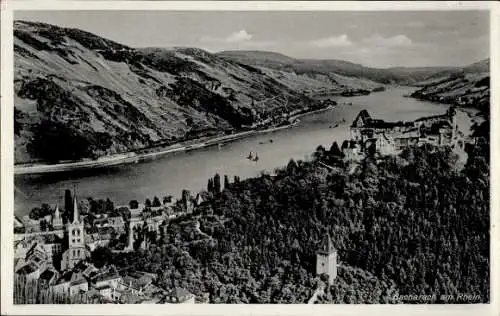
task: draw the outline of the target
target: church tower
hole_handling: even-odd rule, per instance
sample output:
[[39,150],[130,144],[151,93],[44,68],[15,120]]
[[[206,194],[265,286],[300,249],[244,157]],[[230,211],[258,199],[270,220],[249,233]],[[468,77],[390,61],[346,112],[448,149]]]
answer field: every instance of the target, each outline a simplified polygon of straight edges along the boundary
[[86,248],[85,244],[85,240],[84,221],[80,218],[76,196],[76,194],[73,198],[73,221],[67,223],[66,228],[68,239],[68,249],[65,250],[62,256],[61,267],[62,270],[70,270],[80,261],[86,259],[90,257],[90,251]]
[[316,255],[316,274],[319,275],[324,273],[328,275],[328,282],[330,286],[333,282],[337,275],[337,252],[330,238],[329,234],[326,234],[322,244]]
[[80,219],[77,202],[76,196],[75,194],[73,201],[73,221],[67,224],[68,241],[69,249],[73,248],[84,247],[85,243],[84,238],[84,222]]
[[52,225],[54,230],[61,230],[63,227],[63,223],[60,212],[57,204],[56,206],[52,220]]

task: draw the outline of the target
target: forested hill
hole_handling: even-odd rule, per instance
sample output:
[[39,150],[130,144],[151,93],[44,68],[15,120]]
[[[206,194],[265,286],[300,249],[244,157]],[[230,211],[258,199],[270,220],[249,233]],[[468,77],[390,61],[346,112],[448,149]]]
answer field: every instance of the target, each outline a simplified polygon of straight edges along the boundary
[[[335,143],[329,151],[319,147],[311,161],[290,161],[287,166],[276,170],[274,175],[265,175],[243,181],[226,179],[224,189],[220,191],[220,177],[211,180],[205,203],[192,214],[170,222],[158,242],[153,235],[151,249],[128,254],[112,254],[108,249],[99,249],[92,257],[100,265],[112,262],[122,268],[135,268],[160,273],[159,284],[168,287],[181,285],[196,294],[209,293],[211,303],[306,303],[321,280],[315,276],[315,254],[326,233],[330,234],[337,250],[340,263],[338,278],[319,298],[319,303],[394,303],[394,295],[435,295],[435,301],[418,301],[409,303],[443,303],[440,295],[464,293],[477,296],[474,301],[457,300],[453,303],[485,303],[489,301],[489,167],[488,146],[467,147],[468,159],[466,166],[460,172],[456,167],[457,156],[448,148],[423,147],[406,149],[399,157],[387,157],[379,161],[367,157],[356,169],[342,163],[338,147]],[[188,229],[196,220],[201,224],[198,232]],[[319,161],[338,167],[334,171],[319,165]],[[148,238],[146,232],[139,238]]]
[[412,85],[431,77],[439,73],[453,73],[461,69],[458,67],[403,67],[381,68],[367,67],[363,65],[341,60],[332,60],[296,59],[278,53],[262,51],[224,51],[216,54],[228,60],[235,61],[255,66],[264,67],[313,76],[323,74],[323,75],[334,74],[352,77],[368,79],[377,82],[388,84],[393,84]]
[[463,68],[453,74],[443,73],[436,74],[433,78],[420,83],[421,88],[412,94],[412,96],[420,99],[462,106],[475,107],[486,113],[489,112],[490,104],[490,60],[487,59]]
[[15,80],[15,163],[39,160],[54,161],[87,157],[94,157],[137,149],[159,143],[167,144],[238,129],[245,125],[264,120],[270,116],[305,108],[313,108],[318,103],[301,93],[305,89],[340,89],[367,87],[371,88],[381,85],[370,81],[347,78],[339,75],[333,80],[325,76],[310,77],[263,68],[258,68],[225,59],[197,48],[159,49],[161,48],[135,49],[78,29],[65,28],[42,23],[14,21]]

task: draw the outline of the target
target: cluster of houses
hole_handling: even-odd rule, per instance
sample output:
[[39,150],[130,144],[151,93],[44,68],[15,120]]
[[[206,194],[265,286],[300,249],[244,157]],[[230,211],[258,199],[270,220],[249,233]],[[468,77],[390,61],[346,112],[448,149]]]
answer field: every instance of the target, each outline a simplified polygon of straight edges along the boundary
[[[127,235],[127,243],[122,251],[133,251],[137,235],[134,228],[140,226],[159,233],[168,220],[180,215],[172,211],[173,202],[167,202],[157,207],[145,207],[141,204],[117,207],[122,209],[126,207],[129,211],[130,217],[113,214],[80,214],[80,207],[75,196],[73,200],[73,216],[64,223],[57,205],[51,215],[35,220],[27,216],[21,219],[15,216],[14,265],[16,280],[22,280],[27,284],[36,284],[40,288],[54,293],[68,296],[83,295],[87,297],[97,297],[107,303],[195,303],[195,296],[182,288],[166,290],[155,286],[156,274],[137,271],[120,274],[114,266],[106,266],[98,269],[92,264],[91,253],[99,247],[108,247],[111,241],[123,235]],[[196,202],[201,203],[201,196],[195,199],[186,198],[183,204],[184,212],[192,212]],[[139,246],[147,247],[146,240]],[[40,221],[45,221],[48,225],[40,225]],[[207,298],[201,298],[202,303]]]
[[372,118],[367,110],[361,110],[350,127],[350,139],[343,142],[341,149],[346,160],[356,161],[361,159],[368,154],[390,155],[396,154],[407,146],[428,144],[439,145],[448,145],[458,149],[463,149],[464,144],[462,136],[458,129],[456,121],[456,111],[454,107],[450,107],[444,114],[425,117],[409,122],[387,122],[383,120]]

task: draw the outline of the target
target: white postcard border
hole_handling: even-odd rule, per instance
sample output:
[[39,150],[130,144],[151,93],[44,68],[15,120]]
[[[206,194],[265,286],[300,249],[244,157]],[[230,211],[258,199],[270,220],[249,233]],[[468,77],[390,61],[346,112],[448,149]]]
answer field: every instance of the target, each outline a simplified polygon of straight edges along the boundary
[[[498,259],[499,253],[499,228],[498,230],[500,203],[497,187],[500,180],[500,124],[496,123],[500,118],[498,79],[500,64],[499,56],[500,24],[499,4],[492,1],[444,1],[438,2],[402,1],[398,2],[386,1],[369,2],[351,1],[328,2],[324,1],[307,2],[301,1],[224,1],[220,2],[210,1],[41,1],[1,0],[1,117],[1,238],[1,315],[59,315],[63,314],[84,315],[135,315],[139,314],[158,315],[170,314],[177,315],[217,315],[221,314],[236,315],[281,315],[322,314],[355,315],[359,314],[380,315],[396,314],[417,315],[426,314],[439,315],[498,315],[498,289],[500,277]],[[383,11],[410,10],[414,11],[437,10],[490,10],[491,26],[491,76],[492,80],[491,99],[491,120],[492,124],[491,139],[491,209],[490,304],[466,305],[267,305],[74,305],[12,305],[13,268],[12,253],[14,192],[13,187],[13,58],[13,12],[17,10],[167,10],[188,11],[192,10],[231,11],[314,11],[318,10],[353,11]]]

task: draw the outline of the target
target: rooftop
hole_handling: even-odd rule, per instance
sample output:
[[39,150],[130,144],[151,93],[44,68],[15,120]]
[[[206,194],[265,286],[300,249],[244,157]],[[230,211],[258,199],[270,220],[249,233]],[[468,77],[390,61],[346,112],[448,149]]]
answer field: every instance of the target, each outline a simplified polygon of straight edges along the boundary
[[34,272],[39,268],[33,264],[27,264],[18,270],[17,273],[22,275],[26,275],[30,274]]
[[50,234],[48,235],[43,235],[42,237],[45,244],[50,244],[61,243],[61,239],[56,235],[54,234]]
[[139,303],[144,299],[136,295],[135,295],[131,293],[124,293],[120,298],[120,302],[126,304],[135,304]]
[[138,290],[145,286],[146,286],[151,283],[151,279],[147,279],[141,278],[137,279],[129,276],[123,276],[122,281],[123,284],[130,287],[131,288]]
[[318,248],[318,253],[321,254],[328,254],[336,252],[336,250],[334,246],[333,247],[333,243],[329,234],[327,234],[323,239],[319,249]]
[[54,277],[55,273],[54,271],[48,269],[46,270],[40,275],[40,279],[49,280],[53,277]]
[[120,279],[121,277],[118,273],[114,272],[108,272],[106,273],[100,274],[95,277],[92,281],[94,283],[106,281],[111,280]]
[[352,127],[356,127],[356,123],[360,117],[366,125],[364,127],[370,128],[386,129],[398,127],[413,127],[415,122],[425,121],[435,119],[448,119],[449,115],[449,109],[445,114],[423,117],[419,118],[414,121],[410,122],[404,122],[400,121],[396,122],[387,122],[383,120],[379,119],[373,119],[366,110],[362,110],[356,117],[351,126]]
[[87,282],[86,280],[81,273],[72,271],[68,271],[64,273],[63,273],[57,281],[57,284],[59,284],[71,282],[71,284],[77,284],[85,282]]
[[186,297],[190,295],[191,295],[191,293],[184,289],[179,287],[175,287],[175,288],[171,290],[168,294],[168,296],[177,297],[175,298],[181,299]]

